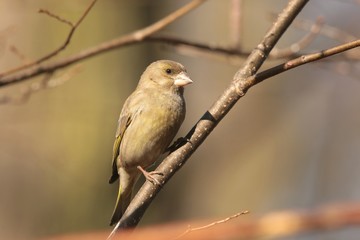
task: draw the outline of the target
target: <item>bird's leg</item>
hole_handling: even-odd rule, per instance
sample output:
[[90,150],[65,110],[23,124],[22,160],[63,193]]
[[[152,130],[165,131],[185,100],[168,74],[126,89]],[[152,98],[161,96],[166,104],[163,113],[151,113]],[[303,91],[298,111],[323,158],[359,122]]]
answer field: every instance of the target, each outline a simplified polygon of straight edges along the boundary
[[191,143],[189,139],[185,137],[182,137],[178,138],[178,139],[174,141],[174,143],[165,150],[164,153],[167,152],[171,153],[171,152],[175,151],[175,150],[189,142],[190,143]]
[[161,172],[157,171],[153,171],[149,172],[144,169],[140,166],[137,166],[137,169],[141,171],[145,178],[153,184],[161,185],[161,184],[158,179],[155,178],[154,175],[158,175],[162,176],[165,175]]

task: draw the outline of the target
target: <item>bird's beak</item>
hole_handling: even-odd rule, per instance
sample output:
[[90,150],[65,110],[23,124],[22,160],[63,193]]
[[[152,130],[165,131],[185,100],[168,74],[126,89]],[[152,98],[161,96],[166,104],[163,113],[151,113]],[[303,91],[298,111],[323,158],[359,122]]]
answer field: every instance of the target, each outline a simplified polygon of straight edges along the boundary
[[177,75],[174,81],[174,84],[179,87],[182,87],[187,85],[193,83],[193,82],[187,74],[188,73],[182,72],[181,73]]

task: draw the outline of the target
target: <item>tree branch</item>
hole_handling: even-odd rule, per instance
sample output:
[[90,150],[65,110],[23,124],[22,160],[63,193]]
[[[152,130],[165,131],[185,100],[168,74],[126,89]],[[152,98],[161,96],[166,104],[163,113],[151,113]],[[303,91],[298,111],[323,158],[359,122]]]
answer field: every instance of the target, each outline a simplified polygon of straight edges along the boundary
[[148,37],[153,34],[159,31],[173,22],[186,14],[197,7],[204,3],[207,0],[194,0],[189,3],[173,12],[167,16],[156,22],[144,28],[131,33],[109,41],[103,43],[97,46],[88,49],[76,54],[53,63],[45,64],[41,65],[37,64],[18,73],[12,75],[8,75],[0,74],[0,87],[8,85],[17,83],[30,78],[49,72],[53,72],[56,70],[63,68],[87,58],[106,52],[119,47],[141,42]]
[[[252,52],[243,65],[235,75],[230,85],[220,97],[189,132],[186,137],[189,141],[172,153],[160,164],[156,170],[164,174],[160,182],[164,184],[183,166],[192,154],[202,143],[222,119],[231,109],[240,98],[244,96],[248,89],[254,85],[253,82],[248,82],[247,78],[256,73],[263,63],[272,49],[285,31],[290,25],[294,19],[306,4],[309,0],[290,0],[288,4],[279,16],[261,42]],[[162,186],[152,184],[146,181],[133,199],[121,219],[115,227],[109,238],[113,236],[118,229],[133,227],[137,225],[148,207],[156,195],[161,190]]]

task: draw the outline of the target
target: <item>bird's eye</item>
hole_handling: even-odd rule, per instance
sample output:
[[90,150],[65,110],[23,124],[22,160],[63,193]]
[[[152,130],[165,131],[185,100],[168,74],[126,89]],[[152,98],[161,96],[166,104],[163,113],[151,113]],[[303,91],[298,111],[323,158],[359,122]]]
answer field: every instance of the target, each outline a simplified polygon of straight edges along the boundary
[[166,68],[166,73],[169,74],[173,73],[172,72],[172,70],[168,68],[167,70]]

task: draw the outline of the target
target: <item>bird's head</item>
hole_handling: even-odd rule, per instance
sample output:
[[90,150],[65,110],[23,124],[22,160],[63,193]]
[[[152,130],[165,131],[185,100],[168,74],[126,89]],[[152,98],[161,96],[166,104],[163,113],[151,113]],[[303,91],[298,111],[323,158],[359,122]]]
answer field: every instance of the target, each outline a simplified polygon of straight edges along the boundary
[[175,91],[180,90],[185,86],[193,82],[188,75],[186,69],[182,64],[169,60],[160,60],[150,64],[146,69],[143,74],[140,80],[139,85],[140,86],[148,88],[156,87],[157,88],[162,87],[160,88],[175,90]]

